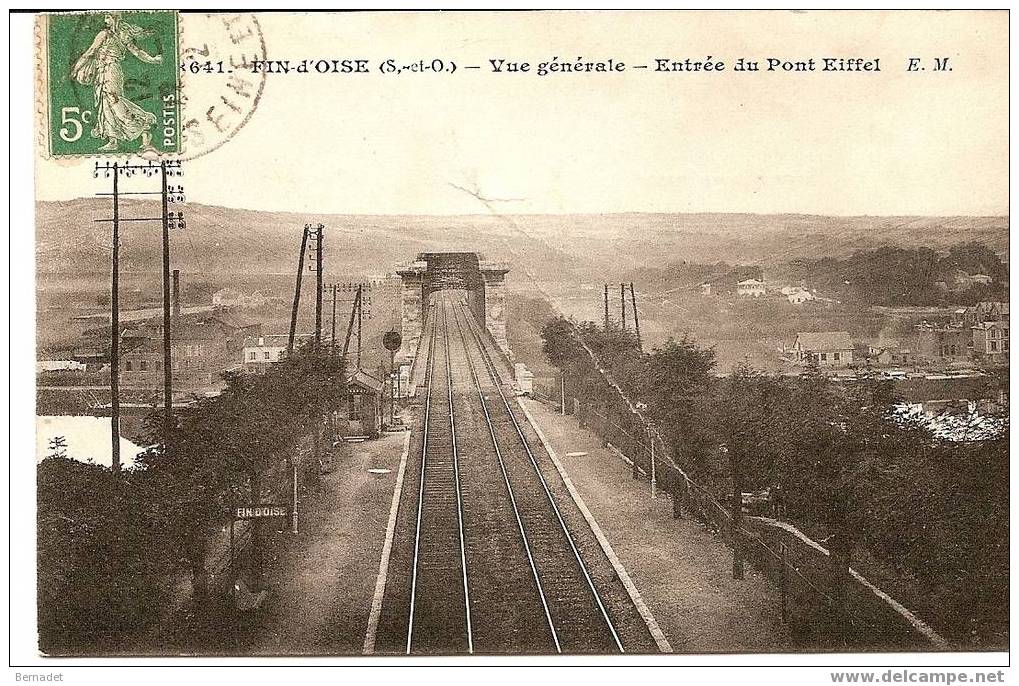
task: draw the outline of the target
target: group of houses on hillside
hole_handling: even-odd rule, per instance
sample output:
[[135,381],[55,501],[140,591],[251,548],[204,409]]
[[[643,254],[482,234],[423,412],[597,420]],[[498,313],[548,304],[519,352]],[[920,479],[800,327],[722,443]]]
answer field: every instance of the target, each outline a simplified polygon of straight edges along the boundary
[[[169,330],[170,364],[175,402],[185,402],[190,397],[215,393],[223,387],[223,376],[226,372],[262,374],[285,357],[290,336],[263,333],[263,324],[244,313],[268,300],[258,292],[248,295],[225,287],[212,295],[212,306],[181,307],[175,282]],[[164,387],[164,327],[161,309],[122,313],[118,338],[120,392],[133,396],[156,393]],[[111,357],[111,333],[108,325],[85,329],[70,359],[40,362],[38,372],[43,375],[64,374],[62,384],[72,389],[75,375],[80,376],[79,384],[108,383]],[[381,400],[384,382],[362,369],[356,369],[348,380],[350,391],[348,418],[368,435],[378,432],[381,418]],[[311,334],[297,334],[294,341],[299,345],[311,338]]]
[[995,279],[991,276],[986,274],[980,273],[971,274],[961,269],[956,269],[950,278],[944,280],[936,281],[935,286],[947,291],[964,291],[974,286],[986,286],[992,284]]
[[792,361],[800,365],[813,365],[829,369],[840,369],[856,366],[861,362],[876,367],[919,367],[940,366],[963,362],[972,362],[984,365],[1007,365],[1009,358],[1009,302],[981,302],[973,306],[956,310],[950,321],[941,323],[922,321],[914,326],[915,335],[909,340],[895,340],[883,338],[867,346],[866,350],[858,349],[849,333],[845,331],[805,332],[798,333],[789,351]]
[[[172,319],[170,330],[171,366],[175,383],[179,388],[199,390],[215,386],[222,372],[237,366],[245,338],[260,335],[262,323],[247,319],[228,310],[215,310],[209,313],[179,314]],[[164,353],[163,346],[163,325],[161,319],[144,320],[122,330],[120,351],[121,382],[127,386],[149,387],[158,388],[162,381]]]
[[723,287],[721,291],[712,282],[704,282],[699,285],[701,295],[707,297],[723,293],[733,295],[739,299],[764,299],[785,300],[790,304],[799,306],[812,301],[825,300],[817,295],[816,291],[808,288],[804,285],[784,285],[780,287],[771,287],[761,278],[749,277]]
[[232,308],[257,308],[266,305],[271,299],[256,290],[250,294],[246,294],[231,288],[223,288],[213,293],[212,298],[213,307]]
[[992,365],[1005,364],[1009,361],[1010,345],[1010,328],[1009,303],[984,301],[973,306],[956,310],[949,322],[933,322],[923,321],[915,326],[916,334],[914,349],[917,363],[971,361]]

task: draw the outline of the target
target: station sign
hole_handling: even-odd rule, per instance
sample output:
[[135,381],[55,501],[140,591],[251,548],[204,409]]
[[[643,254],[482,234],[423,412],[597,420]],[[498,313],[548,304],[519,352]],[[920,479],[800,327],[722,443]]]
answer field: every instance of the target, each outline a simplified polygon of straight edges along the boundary
[[283,505],[261,504],[254,505],[238,506],[233,509],[233,513],[234,519],[243,520],[286,517],[290,516],[290,507]]

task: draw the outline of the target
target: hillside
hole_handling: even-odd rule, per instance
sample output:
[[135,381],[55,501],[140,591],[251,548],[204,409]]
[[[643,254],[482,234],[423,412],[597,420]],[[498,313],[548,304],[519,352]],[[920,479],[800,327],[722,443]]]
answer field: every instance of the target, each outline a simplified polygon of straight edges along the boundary
[[[331,271],[349,274],[383,274],[425,250],[480,250],[488,259],[512,261],[517,272],[526,270],[546,280],[612,278],[643,266],[659,266],[682,260],[705,262],[760,263],[785,262],[801,258],[842,257],[857,251],[886,245],[943,249],[965,241],[980,241],[1008,258],[1008,217],[824,217],[799,215],[688,214],[392,216],[373,215],[317,215],[251,211],[189,203],[186,210],[187,229],[172,234],[174,260],[184,271],[257,274],[291,272],[304,223],[317,220],[327,224],[326,247]],[[108,270],[109,224],[95,224],[94,219],[109,215],[109,199],[88,198],[67,202],[37,202],[36,248],[38,272],[52,274],[104,273]],[[159,261],[160,233],[156,224],[126,223],[123,229],[122,265],[125,272],[150,270]],[[128,200],[122,203],[122,217],[158,214],[158,202]]]

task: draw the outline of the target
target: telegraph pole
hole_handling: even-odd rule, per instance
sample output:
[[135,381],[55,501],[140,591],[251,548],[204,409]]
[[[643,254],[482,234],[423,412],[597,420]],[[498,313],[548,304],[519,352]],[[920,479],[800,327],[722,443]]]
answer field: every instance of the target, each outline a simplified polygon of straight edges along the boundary
[[356,300],[357,304],[357,369],[361,369],[362,349],[362,325],[363,313],[362,309],[363,299],[363,284],[358,284]]
[[608,284],[604,284],[604,329],[607,333],[609,326],[609,289]]
[[638,351],[642,353],[642,344],[637,306],[635,298],[634,284],[630,281],[630,291],[633,317],[637,343]]
[[293,302],[288,344],[288,355],[292,354],[295,342],[296,330],[300,298],[305,255],[309,233],[309,226],[306,224],[302,237],[296,280],[295,293]]
[[166,161],[162,160],[160,165],[161,169],[162,250],[163,308],[163,344],[164,410],[164,452],[168,452],[169,448],[170,438],[174,423],[172,401],[172,370],[171,337],[170,333],[171,323],[170,282],[170,253],[169,236],[170,220],[168,204]]
[[344,344],[341,355],[341,362],[343,369],[343,374],[346,375],[346,362],[357,309],[360,305],[361,292],[359,287],[353,301],[350,317],[347,328]]
[[316,261],[315,265],[316,275],[316,287],[315,320],[315,341],[316,349],[320,348],[322,329],[322,299],[323,277],[323,231],[324,227],[321,223],[314,228],[316,239]]
[[110,368],[111,374],[111,412],[112,468],[115,473],[121,470],[120,457],[120,447],[119,368],[119,229],[120,219],[119,214],[118,165],[114,162],[113,169],[113,211],[112,234],[113,238],[112,253],[111,322]]
[[[111,287],[111,335],[110,352],[111,390],[111,463],[114,471],[120,471],[119,434],[120,416],[119,393],[120,352],[119,347],[119,265],[120,229],[122,222],[160,222],[162,227],[163,336],[164,396],[164,451],[168,448],[169,439],[173,426],[172,401],[172,364],[170,350],[170,275],[169,230],[186,228],[183,211],[170,212],[169,203],[181,203],[185,201],[183,186],[168,187],[167,176],[182,176],[180,161],[163,161],[158,164],[151,162],[144,164],[95,162],[94,177],[113,178],[112,193],[97,193],[101,196],[113,196],[113,217],[93,220],[98,223],[112,222],[113,232]],[[161,197],[161,211],[159,216],[121,217],[120,196],[125,195],[154,195],[158,193]],[[158,175],[162,178],[160,191],[122,191],[119,182],[121,176],[130,177],[139,173],[146,178]]]
[[331,329],[330,346],[330,350],[332,354],[335,354],[336,346],[336,313],[337,291],[337,284],[333,283],[331,287],[332,295]]
[[625,332],[627,328],[626,317],[626,292],[624,283],[620,283],[620,295],[621,317],[621,329]]
[[[296,336],[296,328],[298,315],[305,256],[309,234],[309,226],[305,225],[302,236],[296,279],[295,293],[293,302],[288,344],[288,356],[292,355]],[[298,460],[292,456],[288,457],[292,481],[292,496],[291,529],[293,534],[298,534],[299,476],[299,469]],[[253,524],[256,534],[258,524],[256,520]]]
[[657,498],[657,483],[656,466],[655,443],[655,435],[653,431],[649,429],[648,433],[649,437],[650,453],[650,475],[651,495],[652,499]]
[[733,558],[732,573],[733,579],[740,580],[744,578],[741,525],[742,521],[742,483],[738,452],[727,445],[726,449],[729,459],[733,492],[732,499],[732,514],[731,523],[732,529],[731,533],[732,537]]
[[390,427],[395,423],[395,387],[396,386],[395,379],[396,378],[395,374],[395,350],[390,350],[389,388],[390,394]]

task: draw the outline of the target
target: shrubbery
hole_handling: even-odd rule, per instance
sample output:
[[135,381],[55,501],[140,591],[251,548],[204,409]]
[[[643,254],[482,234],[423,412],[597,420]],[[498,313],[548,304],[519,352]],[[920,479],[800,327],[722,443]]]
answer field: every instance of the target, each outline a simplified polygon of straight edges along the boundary
[[[320,425],[323,412],[338,405],[346,393],[339,357],[307,348],[272,366],[264,375],[229,375],[225,392],[176,411],[177,425],[169,439],[169,451],[154,447],[142,456],[134,469],[118,474],[95,464],[76,462],[56,455],[40,462],[38,469],[38,558],[40,643],[43,651],[57,654],[123,650],[136,635],[157,621],[174,577],[190,571],[197,596],[204,592],[205,542],[236,501],[256,499],[265,491],[262,476],[294,455],[297,444]],[[162,414],[150,417],[151,441],[162,445]]]
[[800,377],[765,375],[743,367],[724,377],[714,375],[714,354],[686,340],[671,341],[649,353],[640,353],[628,332],[554,318],[542,330],[544,349],[551,362],[565,372],[569,393],[586,403],[623,412],[617,396],[595,366],[580,340],[593,352],[604,369],[634,403],[641,403],[671,448],[673,461],[724,503],[732,491],[730,456],[736,460],[743,492],[780,486],[789,519],[818,539],[826,540],[834,555],[848,559],[863,548],[890,568],[914,579],[922,592],[936,599],[939,629],[953,637],[1000,644],[1008,635],[1008,430],[995,440],[959,444],[935,439],[924,427],[894,421],[890,415],[895,402],[891,382],[834,383],[810,371]]

